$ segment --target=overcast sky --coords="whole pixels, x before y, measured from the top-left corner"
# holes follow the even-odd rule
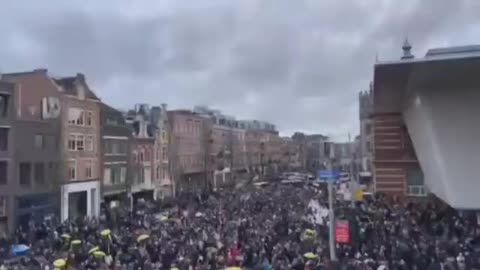
[[[423,56],[428,48],[480,43],[480,0],[406,0],[360,1],[282,0],[186,0],[125,1],[115,0],[76,1],[54,0],[44,1],[0,0],[0,71],[5,72],[28,70],[43,67],[56,75],[68,75],[83,72],[98,95],[107,103],[117,108],[128,109],[136,103],[169,104],[170,108],[190,108],[197,104],[208,105],[241,119],[256,119],[269,121],[277,125],[282,134],[289,135],[295,131],[327,134],[339,140],[358,133],[358,91],[368,88],[376,55],[381,61],[400,58],[403,39],[408,36],[412,44],[414,55]]]

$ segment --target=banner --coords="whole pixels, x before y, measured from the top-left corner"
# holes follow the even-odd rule
[[[337,243],[344,244],[348,244],[350,243],[350,239],[349,222],[345,220],[339,220],[336,222],[335,233],[335,238]]]

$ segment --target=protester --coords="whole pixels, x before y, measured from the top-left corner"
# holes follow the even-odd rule
[[[475,218],[432,203],[420,203],[398,204],[381,196],[359,203],[352,209],[347,202],[335,201],[336,216],[350,223],[351,243],[336,245],[337,263],[329,262],[328,227],[323,213],[326,199],[316,187],[307,185],[300,187],[277,184],[262,187],[246,186],[205,195],[182,195],[170,203],[168,208],[156,205],[138,204],[133,211],[104,210],[100,218],[69,220],[57,226],[52,220],[34,224],[17,232],[12,238],[0,240],[0,269],[142,269],[191,270],[250,269],[254,270],[313,269],[418,269],[480,269],[480,231]],[[30,250],[21,256],[12,256],[11,245],[25,245]]]

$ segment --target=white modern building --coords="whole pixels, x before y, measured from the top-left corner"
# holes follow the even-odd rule
[[[424,177],[426,188],[440,198],[456,209],[480,209],[480,181],[477,167],[480,163],[480,145],[477,140],[480,136],[480,77],[477,73],[480,69],[480,46],[463,46],[429,50],[424,58],[414,58],[410,53],[411,46],[406,42],[403,60],[376,63],[374,74],[374,88],[375,114],[384,116],[383,118],[377,117],[377,121],[385,122],[389,114],[400,113],[409,135]],[[389,149],[382,145],[382,157],[378,156],[380,152],[376,152],[376,165],[381,167],[384,177],[387,167],[391,167],[390,174],[400,172],[396,181],[401,181],[403,175],[408,175],[407,167],[408,163],[402,155],[402,151],[392,152],[397,149]],[[395,133],[393,129],[398,127],[392,126],[382,126],[385,137],[388,132]],[[403,158],[404,162],[396,164],[393,172],[393,160]],[[401,143],[387,147],[403,148]],[[383,184],[387,184],[387,178],[383,177]],[[377,151],[380,145],[376,142]],[[400,143],[406,141],[399,138]],[[405,192],[408,184],[404,184]]]

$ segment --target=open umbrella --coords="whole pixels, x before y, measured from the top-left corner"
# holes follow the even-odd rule
[[[26,254],[30,249],[30,247],[23,244],[18,244],[20,245],[12,245],[11,251],[13,256],[22,256],[26,255]]]
[[[111,235],[111,230],[109,229],[106,229],[102,230],[100,234],[102,235],[100,236],[106,237],[110,235]]]
[[[242,270],[242,268],[240,267],[233,266],[231,267],[227,267],[226,270]]]
[[[309,253],[305,253],[304,256],[306,258],[310,260],[311,260],[315,259],[319,256],[311,252],[307,252]]]
[[[70,243],[73,245],[79,245],[83,242],[82,241],[77,239],[75,240],[74,240]]]
[[[53,264],[54,266],[54,267],[58,268],[62,268],[66,266],[66,261],[63,259],[59,259],[55,260]]]
[[[95,252],[100,250],[99,247],[95,247],[91,248],[88,252],[88,254],[91,254]]]
[[[141,242],[148,239],[149,238],[151,237],[147,234],[142,234],[137,238],[137,242]]]
[[[93,252],[93,256],[97,258],[102,258],[106,256],[106,253],[102,251],[98,250],[98,251]]]

